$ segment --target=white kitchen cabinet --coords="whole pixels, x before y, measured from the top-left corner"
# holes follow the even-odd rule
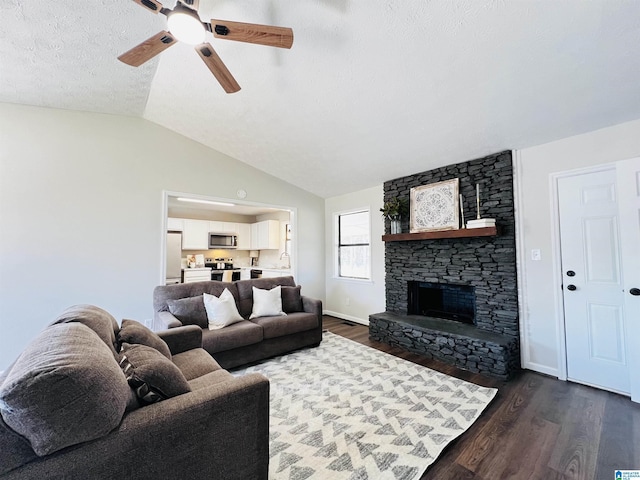
[[[211,281],[211,268],[199,268],[197,269],[187,269],[183,270],[183,283],[190,283],[202,281]]]
[[[167,230],[170,231],[183,231],[184,225],[184,219],[178,218],[173,218],[169,217],[167,220]]]
[[[251,268],[241,268],[241,275],[240,279],[243,280],[249,280],[251,277]]]
[[[237,223],[237,250],[249,250],[252,248],[251,243],[251,224]]]
[[[258,235],[258,223],[253,223],[250,227],[250,249],[253,250],[258,250],[258,244],[259,240]]]
[[[182,250],[208,250],[208,245],[209,221],[187,219],[183,219]]]
[[[218,221],[209,221],[209,231],[213,233],[232,234],[237,234],[237,223]]]
[[[285,276],[290,276],[291,274],[291,270],[281,269],[262,269],[262,278],[271,278]]]
[[[276,220],[268,220],[251,224],[251,249],[253,250],[280,249],[280,222]]]

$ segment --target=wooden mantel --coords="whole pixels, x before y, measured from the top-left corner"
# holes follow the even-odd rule
[[[448,238],[486,237],[497,235],[497,227],[492,227],[478,228],[468,229],[448,230],[427,232],[413,233],[389,234],[383,235],[381,239],[385,242],[400,241],[429,240]]]

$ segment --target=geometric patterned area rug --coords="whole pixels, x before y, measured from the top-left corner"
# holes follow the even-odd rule
[[[320,347],[306,349],[271,359],[249,367],[233,371],[234,376],[257,371],[270,379],[270,452],[269,479],[306,480],[344,479],[355,480],[417,480],[437,458],[447,445],[470,427],[494,397],[497,389],[483,387],[446,375],[325,331]]]

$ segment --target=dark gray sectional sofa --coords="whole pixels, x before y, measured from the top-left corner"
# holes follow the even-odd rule
[[[120,479],[154,480],[159,479],[267,479],[269,458],[269,381],[258,373],[235,377],[224,370],[202,347],[202,329],[193,325],[155,333],[134,321],[122,321],[122,329],[111,315],[95,306],[77,306],[69,309],[39,335],[0,378],[0,479]]]
[[[250,363],[305,347],[319,345],[322,339],[322,304],[320,300],[308,298],[300,294],[300,288],[291,276],[271,278],[263,278],[230,282],[208,281],[155,287],[153,297],[155,330],[168,329],[185,325],[197,325],[202,328],[203,348],[212,355],[223,368],[231,368]],[[245,320],[217,330],[208,330],[206,313],[202,301],[203,292],[219,297],[226,287],[232,293],[240,314]],[[282,304],[287,316],[272,316],[249,319],[253,306],[253,287],[268,290],[278,285],[282,286]]]

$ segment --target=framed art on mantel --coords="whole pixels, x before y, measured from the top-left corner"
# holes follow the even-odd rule
[[[414,233],[444,230],[455,230],[459,228],[459,178],[412,188],[410,192],[410,232]]]

